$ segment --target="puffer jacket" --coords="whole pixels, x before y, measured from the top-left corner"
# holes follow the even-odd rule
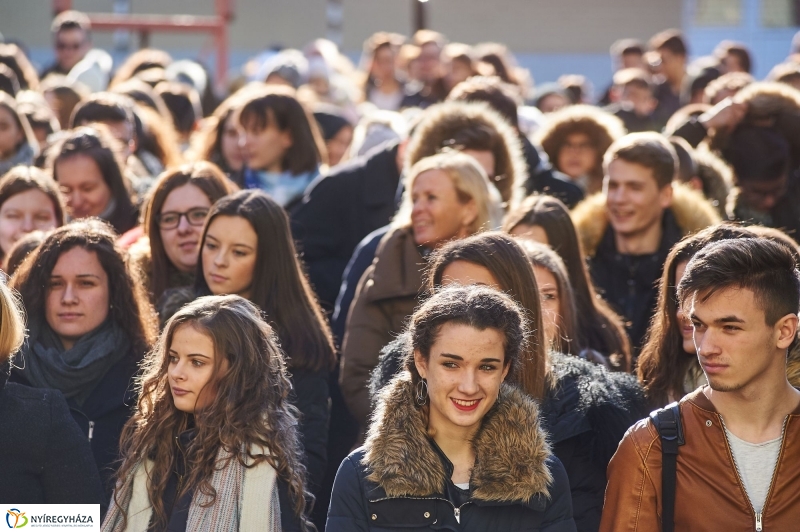
[[[428,436],[423,412],[416,406],[410,376],[406,371],[391,382],[381,394],[380,404],[365,446],[355,451],[343,461],[334,484],[326,529],[330,532],[369,532],[443,530],[456,531],[551,532],[575,532],[567,478],[562,465],[551,453],[544,433],[539,427],[539,414],[536,403],[515,387],[504,385],[497,402],[485,416],[473,443],[476,459],[471,475],[468,492],[460,491],[451,481],[452,465]]]
[[[580,358],[552,352],[550,356],[553,383],[540,405],[542,427],[548,435],[554,454],[564,466],[570,485],[574,519],[579,532],[597,532],[600,523],[606,479],[606,467],[627,429],[639,420],[647,416],[648,410],[642,389],[633,376],[609,371]],[[372,375],[370,385],[371,396],[375,404],[381,392],[402,369],[406,355],[407,337],[402,335],[383,349],[378,365]]]

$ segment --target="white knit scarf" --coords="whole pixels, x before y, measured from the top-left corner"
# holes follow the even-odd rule
[[[211,479],[211,485],[216,491],[216,500],[212,506],[202,507],[208,498],[196,489],[189,511],[186,531],[231,532],[247,532],[252,531],[281,532],[281,524],[276,471],[266,460],[251,468],[245,468],[237,459],[231,459],[224,468],[215,469]],[[149,471],[154,467],[152,461],[148,460],[135,468],[130,480],[118,487],[120,504],[127,509],[127,523],[124,523],[123,513],[112,497],[110,507],[101,528],[101,532],[147,532],[153,512],[148,492]],[[230,454],[221,450],[217,460],[226,460]],[[255,447],[256,454],[269,454],[265,450]]]

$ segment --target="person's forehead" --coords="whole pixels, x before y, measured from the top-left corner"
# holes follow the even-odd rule
[[[692,294],[689,301],[691,313],[700,318],[712,320],[722,316],[735,316],[746,320],[749,316],[751,320],[754,315],[763,316],[764,312],[761,306],[757,304],[755,294],[751,289],[738,286],[729,286],[716,289],[700,291]]]
[[[79,28],[66,28],[58,31],[56,35],[58,40],[65,41],[82,41],[86,36],[86,32]]]
[[[638,163],[633,162],[618,158],[609,163],[608,168],[607,177],[611,180],[620,183],[652,183],[657,186],[657,183],[653,173],[653,169]]]

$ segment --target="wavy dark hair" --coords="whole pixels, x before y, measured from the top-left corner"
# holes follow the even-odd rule
[[[132,348],[130,352],[133,356],[140,357],[149,350],[158,332],[158,323],[156,314],[149,302],[138,272],[126,263],[126,253],[115,245],[116,236],[112,228],[105,222],[95,217],[71,223],[55,230],[47,236],[37,250],[29,254],[12,277],[11,286],[19,292],[29,316],[44,317],[50,276],[60,256],[76,247],[95,253],[100,264],[108,277],[109,299],[110,305],[108,315],[125,333]]]
[[[11,115],[17,126],[23,132],[23,138],[15,148],[15,153],[26,143],[32,148],[35,158],[39,153],[39,145],[27,118],[25,114],[19,110],[19,106],[14,98],[5,92],[0,91],[0,108],[6,109]]]
[[[589,275],[584,254],[568,209],[562,202],[553,197],[545,195],[531,195],[522,202],[519,207],[507,215],[503,229],[508,232],[521,224],[541,227],[547,235],[548,243],[559,255],[565,264],[575,297],[577,324],[574,338],[578,345],[596,350],[609,358],[614,370],[629,371],[631,366],[631,353],[630,344],[622,320],[597,293]]]
[[[427,289],[432,293],[441,290],[444,270],[453,262],[464,261],[484,267],[498,280],[500,290],[512,297],[522,307],[530,338],[516,370],[511,372],[508,378],[519,385],[529,396],[542,400],[547,389],[548,357],[543,325],[540,296],[530,261],[522,247],[509,236],[498,232],[487,232],[451,242],[444,245],[431,256],[427,276]]]
[[[414,352],[419,351],[424,360],[429,360],[431,348],[436,341],[443,325],[450,323],[466,325],[481,330],[494,329],[502,333],[504,354],[503,367],[510,367],[508,376],[515,374],[527,350],[528,322],[523,311],[511,297],[495,289],[479,285],[453,285],[440,289],[415,310],[409,321],[407,338],[409,342],[404,367],[410,373],[412,385],[416,387],[421,378],[414,361]],[[424,410],[427,418],[428,406],[417,407]]]
[[[248,221],[257,235],[256,262],[250,300],[260,308],[268,321],[275,329],[291,369],[307,369],[315,371],[324,368],[331,368],[335,362],[335,350],[330,330],[321,308],[304,272],[292,238],[288,217],[283,208],[261,190],[244,190],[225,197],[215,203],[208,215],[201,239],[200,250],[204,248],[208,230],[217,216],[229,216],[240,217]],[[195,288],[199,294],[211,294],[205,278],[202,260],[198,260]]]
[[[19,165],[14,167],[0,178],[0,207],[12,197],[29,190],[37,190],[45,194],[52,203],[57,227],[63,226],[65,217],[63,202],[56,183],[46,172],[36,167]],[[6,254],[0,248],[0,260]]]
[[[163,528],[167,518],[162,496],[175,465],[175,438],[189,427],[191,414],[177,410],[173,401],[168,380],[169,352],[174,334],[180,327],[191,327],[212,339],[215,353],[214,376],[215,397],[208,406],[194,414],[197,432],[186,452],[189,466],[185,480],[176,498],[196,490],[211,499],[206,505],[213,505],[217,494],[211,483],[213,472],[221,467],[217,457],[221,449],[228,454],[224,467],[234,459],[247,468],[265,461],[275,469],[279,478],[287,483],[295,514],[302,517],[306,508],[306,501],[313,497],[305,491],[305,472],[297,428],[298,411],[289,401],[291,386],[282,354],[272,328],[260,317],[260,312],[253,304],[237,295],[202,297],[183,307],[168,322],[155,347],[147,356],[143,364],[143,376],[136,382],[139,395],[136,411],[124,427],[121,439],[122,464],[117,473],[118,484],[124,483],[146,456],[155,463],[149,477],[148,492],[156,522]],[[224,357],[229,368],[223,374],[219,368]],[[253,445],[268,449],[268,455],[254,451]],[[114,503],[126,512],[115,493]]]
[[[667,257],[660,282],[656,310],[651,321],[645,341],[638,359],[637,377],[643,387],[648,400],[653,407],[661,407],[669,403],[671,397],[677,399],[684,395],[683,386],[685,374],[694,356],[685,352],[683,348],[683,341],[677,317],[678,303],[676,291],[676,272],[678,264],[688,261],[709,243],[721,240],[755,237],[754,233],[745,228],[726,223],[706,228],[692,235],[686,237],[673,247]]]
[[[101,125],[79,127],[74,129],[54,148],[48,165],[52,170],[54,180],[59,182],[58,171],[58,162],[76,156],[82,155],[91,158],[97,166],[117,205],[107,221],[121,234],[133,227],[136,222],[136,213],[129,184],[123,173],[125,165],[116,149],[117,143]]]
[[[213,163],[202,161],[167,170],[159,176],[150,193],[145,203],[142,217],[145,235],[149,236],[151,256],[151,276],[150,290],[153,302],[157,302],[168,286],[168,277],[172,266],[166,254],[157,221],[164,203],[171,192],[176,189],[188,184],[195,186],[203,192],[212,204],[221,198],[238,190],[237,186]]]
[[[281,169],[295,175],[316,171],[319,165],[327,163],[327,150],[319,127],[310,112],[297,100],[295,91],[289,87],[272,85],[266,86],[259,90],[253,89],[244,93],[239,119],[240,124],[246,129],[263,130],[272,124],[283,132],[288,131],[293,143],[286,151],[281,162]]]

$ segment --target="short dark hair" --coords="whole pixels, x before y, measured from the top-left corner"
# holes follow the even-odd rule
[[[424,359],[429,359],[431,349],[440,334],[442,326],[448,323],[467,325],[479,330],[494,329],[503,333],[504,367],[510,366],[509,374],[515,373],[525,346],[529,331],[522,311],[512,298],[504,293],[482,285],[473,285],[465,286],[454,284],[438,291],[416,309],[410,320],[408,328],[409,354],[406,360],[406,369],[411,373],[412,383],[416,384],[421,378],[416,368],[412,354],[415,350],[419,351]]]
[[[183,83],[178,82],[162,81],[154,89],[157,94],[160,95],[169,111],[176,130],[182,134],[189,134],[193,131],[197,121],[203,118],[202,109],[199,96],[197,90]]]
[[[789,171],[791,162],[790,147],[786,139],[780,134],[770,128],[742,125],[733,132],[727,146],[723,149],[722,154],[733,168],[736,182],[769,181],[780,178]]]
[[[669,142],[663,135],[653,132],[630,133],[615,141],[606,151],[603,162],[604,168],[607,174],[609,164],[617,159],[643,166],[651,170],[660,190],[672,183],[678,164],[678,159],[675,150]]]
[[[651,38],[649,45],[652,50],[660,50],[665,49],[676,55],[686,56],[688,55],[688,51],[682,32],[676,29],[669,29],[658,33]]]
[[[714,52],[714,55],[721,60],[726,55],[730,55],[735,56],[746,73],[750,73],[752,68],[752,61],[750,53],[747,47],[742,43],[727,40],[720,42]]]
[[[702,301],[706,300],[717,291],[728,288],[748,289],[754,293],[756,301],[764,311],[766,324],[772,326],[782,317],[788,314],[797,314],[800,309],[800,274],[795,257],[786,245],[764,238],[740,238],[711,243],[696,254],[688,263],[684,275],[677,288],[678,299],[682,305],[694,294],[702,294]]]
[[[91,29],[91,23],[89,17],[85,14],[81,12],[73,10],[68,10],[62,12],[55,17],[51,25],[51,31],[54,35],[61,31],[76,29],[84,31],[89,36]]]
[[[640,55],[644,55],[644,45],[640,40],[626,38],[615,41],[610,48],[610,53],[613,58],[621,58],[622,56],[634,54]]]
[[[518,107],[520,103],[520,98],[517,90],[510,84],[503,82],[498,76],[474,76],[456,85],[447,96],[447,101],[485,102],[496,111],[514,127],[518,129]]]
[[[132,132],[135,132],[136,127],[134,115],[134,104],[132,99],[126,95],[109,92],[99,92],[93,94],[86,100],[76,105],[70,120],[70,128],[86,125],[96,122],[127,122],[131,127]]]

